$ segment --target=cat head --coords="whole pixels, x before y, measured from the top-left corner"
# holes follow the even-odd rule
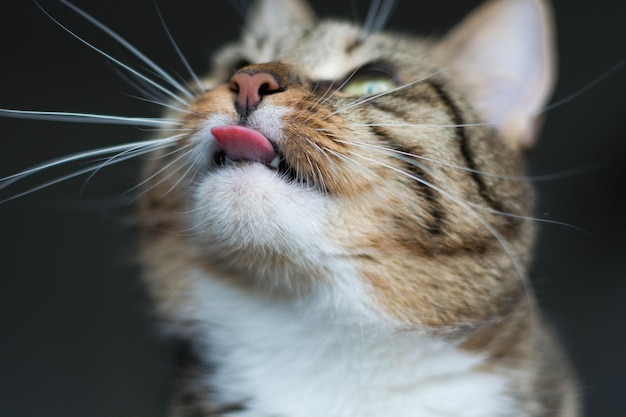
[[[146,220],[146,268],[162,280],[153,286],[164,300],[179,292],[180,284],[172,285],[177,268],[188,270],[190,263],[251,292],[304,296],[315,288],[343,286],[347,294],[361,288],[372,308],[401,321],[435,327],[460,325],[493,318],[505,313],[520,296],[532,241],[532,191],[523,177],[523,150],[536,140],[537,114],[549,96],[553,83],[554,61],[549,7],[541,0],[492,0],[485,3],[442,39],[427,39],[379,30],[383,19],[372,18],[364,25],[316,17],[308,4],[298,0],[259,0],[252,6],[239,40],[216,53],[211,72],[202,79],[203,88],[176,117],[180,120],[177,149],[158,152],[146,165],[141,217]]]

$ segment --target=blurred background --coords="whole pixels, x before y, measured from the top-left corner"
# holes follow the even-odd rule
[[[138,160],[98,172],[93,178],[72,180],[0,205],[0,415],[10,417],[164,417],[168,382],[174,369],[173,345],[162,340],[149,309],[134,260],[135,236],[127,205],[132,203],[132,194],[125,193],[136,183]],[[606,72],[626,58],[626,3],[620,1],[554,0],[558,32],[560,79],[552,102],[557,102],[579,92],[583,93],[549,111],[541,141],[529,155],[531,175],[544,175],[582,168],[577,174],[539,183],[538,217],[572,224],[589,232],[543,223],[532,277],[544,309],[562,338],[582,379],[587,416],[626,416],[626,206],[626,66],[601,79]],[[110,63],[59,28],[30,0],[1,0],[0,11],[0,107],[157,117],[160,108],[132,97],[136,94]],[[84,150],[149,138],[151,132],[139,128],[42,122],[0,118],[0,178],[45,161]],[[170,29],[194,69],[200,74],[207,68],[210,51],[240,33],[242,1],[161,0],[157,1]],[[185,70],[168,42],[152,0],[76,0],[76,4],[103,21],[168,70],[185,76]],[[443,0],[435,2],[400,2],[388,27],[429,35],[442,34],[481,1]],[[57,1],[40,0],[43,7],[84,38],[123,59],[129,54]],[[368,1],[313,1],[318,14],[364,19]],[[85,166],[78,164],[65,169],[55,169],[13,188],[0,190],[0,200]],[[600,81],[589,90],[584,88],[595,81]]]

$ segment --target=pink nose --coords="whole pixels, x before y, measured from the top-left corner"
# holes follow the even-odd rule
[[[252,72],[244,70],[236,73],[230,78],[230,86],[233,91],[237,92],[236,109],[241,116],[245,116],[256,108],[264,96],[280,90],[280,86],[278,80],[272,73],[264,71]]]

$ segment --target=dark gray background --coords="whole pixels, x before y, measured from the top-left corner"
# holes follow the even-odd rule
[[[168,381],[174,366],[170,345],[162,341],[150,315],[133,260],[134,232],[120,198],[135,182],[136,162],[99,172],[83,189],[84,179],[68,182],[0,206],[0,415],[10,417],[162,417]],[[582,379],[587,405],[587,416],[626,416],[626,333],[626,205],[622,194],[626,189],[626,66],[581,96],[549,112],[543,138],[530,156],[531,174],[555,173],[577,167],[593,167],[582,174],[540,184],[539,216],[583,227],[590,235],[562,226],[542,225],[533,277],[544,308],[564,339]],[[134,91],[118,77],[113,66],[59,29],[29,0],[1,0],[0,5],[0,107],[45,110],[60,110],[143,116],[158,116],[157,108],[127,96]],[[561,78],[553,100],[557,101],[577,92],[626,57],[623,1],[559,0],[555,1]],[[150,134],[135,128],[105,127],[0,119],[0,178],[48,159],[74,152],[146,138]],[[208,53],[223,41],[237,35],[242,19],[226,1],[163,0],[159,3],[172,31],[197,72],[206,69]],[[184,74],[162,31],[151,0],[75,1],[112,27],[169,70]],[[426,34],[442,33],[480,1],[443,0],[400,3],[389,26]],[[101,34],[52,0],[41,1],[44,6],[85,37],[119,56],[128,55]],[[315,1],[317,11],[352,16],[350,1]],[[0,191],[0,200],[81,166],[65,170],[55,170],[15,189]],[[357,0],[355,9],[363,16],[368,2]]]

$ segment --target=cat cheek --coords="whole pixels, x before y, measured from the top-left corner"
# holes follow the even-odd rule
[[[225,118],[236,122],[238,118],[233,105],[234,101],[233,94],[228,85],[222,85],[196,98],[194,102],[187,108],[185,113],[181,120],[182,124],[185,129],[195,130],[200,129],[206,125],[208,119],[216,117]]]

